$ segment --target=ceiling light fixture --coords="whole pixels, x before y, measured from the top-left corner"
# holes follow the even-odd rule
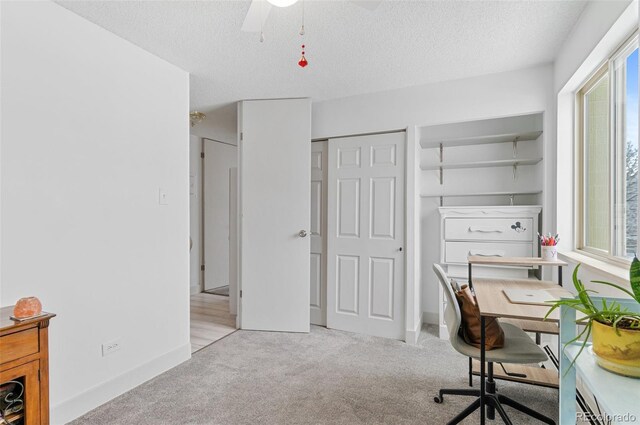
[[[193,127],[197,124],[201,122],[206,116],[204,113],[197,111],[191,111],[189,115],[190,119],[191,127]]]
[[[302,2],[302,21],[301,28],[299,32],[300,35],[303,36],[305,35],[304,16],[305,4],[304,0]]]
[[[275,6],[280,7],[287,7],[292,5],[296,3],[299,0],[267,0],[269,3]]]

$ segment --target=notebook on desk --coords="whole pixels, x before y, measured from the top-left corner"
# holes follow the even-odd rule
[[[529,289],[507,288],[502,290],[511,303],[521,304],[538,305],[550,306],[549,301],[553,301],[555,298],[550,293],[545,290],[537,289]]]

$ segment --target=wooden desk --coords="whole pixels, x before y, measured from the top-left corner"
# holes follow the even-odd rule
[[[487,265],[516,266],[527,266],[531,267],[538,266],[557,266],[561,267],[569,264],[559,260],[548,261],[538,257],[510,257],[476,256],[469,256],[468,261],[470,264]]]
[[[480,366],[481,388],[481,425],[485,425],[485,408],[484,404],[485,388],[487,388],[486,393],[490,394],[494,393],[495,387],[493,380],[494,373],[491,366],[485,379],[485,319],[489,317],[497,318],[502,317],[516,319],[538,321],[542,322],[550,307],[539,305],[532,305],[511,303],[503,292],[503,288],[514,287],[527,290],[545,290],[558,299],[565,297],[572,297],[572,293],[552,282],[531,280],[507,279],[475,279],[472,283],[481,317],[481,351]],[[555,310],[545,321],[559,323],[559,313]],[[493,419],[493,412],[491,408],[488,412],[490,419]],[[524,366],[520,366],[520,370],[512,372],[521,373]],[[557,388],[557,376],[554,372],[556,385]],[[521,378],[520,382],[527,382]],[[550,384],[546,386],[554,386]]]
[[[553,266],[558,267],[558,282],[560,286],[562,286],[563,280],[562,271],[562,267],[567,266],[568,263],[558,260],[544,260],[539,257],[506,257],[484,256],[468,256],[468,264],[469,280],[471,283],[472,273],[472,265],[514,266],[528,267],[549,266]]]
[[[546,314],[551,306],[533,305],[511,303],[502,290],[505,288],[516,288],[526,290],[544,290],[550,293],[557,301],[561,298],[572,298],[573,294],[553,282],[532,280],[508,279],[484,279],[478,278],[473,280],[473,286],[481,315],[488,317],[498,317],[537,321],[543,321]],[[549,317],[546,321],[558,323],[559,319],[559,313],[557,309]]]
[[[559,314],[557,310],[552,313],[547,320],[543,320],[550,307],[546,306],[519,304],[511,303],[503,292],[504,287],[515,287],[528,290],[547,290],[556,300],[565,297],[571,297],[572,293],[552,282],[530,280],[508,279],[476,279],[473,284],[481,315],[488,317],[507,318],[520,320],[527,324],[534,323],[540,323],[540,330],[546,333],[550,333],[544,326],[558,328]],[[555,370],[522,365],[510,364],[504,366],[505,370],[496,369],[494,376],[499,379],[554,388],[559,388],[558,374]],[[480,375],[481,370],[479,361],[472,361],[472,374]]]

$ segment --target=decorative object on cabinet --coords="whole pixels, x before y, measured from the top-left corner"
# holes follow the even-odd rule
[[[42,306],[40,300],[36,297],[30,296],[32,297],[25,297],[18,300],[14,306],[12,319],[23,320],[29,318],[36,317],[42,313]]]
[[[440,207],[440,263],[447,268],[447,275],[465,283],[468,277],[468,256],[475,255],[497,257],[538,257],[537,236],[541,206],[464,206],[462,207]],[[535,273],[536,269],[532,267],[479,266],[474,273],[479,277],[508,278],[527,279],[530,273]],[[439,288],[439,333],[441,338],[446,338],[448,334],[444,318],[445,302],[441,288]]]
[[[565,306],[583,314],[578,323],[583,326],[581,332],[567,344],[571,344],[581,339],[580,348],[575,357],[579,356],[587,345],[590,335],[593,340],[592,350],[598,365],[605,369],[622,375],[640,378],[640,262],[636,256],[630,266],[630,275],[631,291],[613,283],[602,281],[592,281],[592,283],[616,288],[631,298],[624,306],[619,299],[601,297],[596,303],[589,293],[595,291],[591,289],[587,289],[578,277],[579,263],[573,273],[573,284],[577,294],[577,298],[563,299],[555,302],[547,314],[548,315],[561,306]]]
[[[44,313],[34,318],[18,321],[10,319],[14,307],[5,307],[0,309],[0,394],[5,394],[0,405],[0,410],[5,421],[11,424],[32,425],[49,425],[49,388],[48,329],[49,321],[56,314]]]

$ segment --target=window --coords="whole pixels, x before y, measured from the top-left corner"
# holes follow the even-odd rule
[[[610,58],[607,62],[579,91],[577,97],[579,125],[578,139],[579,157],[579,184],[580,190],[578,214],[578,249],[595,255],[620,259],[631,259],[638,250],[639,205],[638,154],[638,35],[636,34]]]

